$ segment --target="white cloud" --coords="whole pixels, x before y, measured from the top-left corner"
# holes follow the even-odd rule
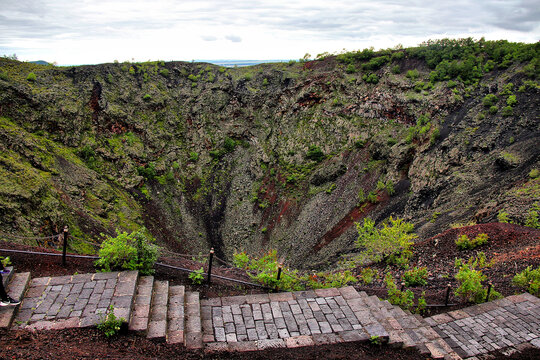
[[[308,51],[313,54],[368,47],[383,48],[401,44],[410,46],[431,38],[447,37],[484,36],[489,39],[503,38],[514,41],[537,42],[540,34],[540,9],[536,0],[455,0],[425,1],[415,0],[406,2],[395,0],[366,1],[278,0],[187,0],[183,1],[167,0],[148,1],[144,0],[82,0],[22,0],[16,1],[0,0],[0,54],[17,53],[21,59],[57,61],[62,64],[94,63],[135,58],[138,62],[150,59],[177,60],[206,59],[283,59],[298,58]]]

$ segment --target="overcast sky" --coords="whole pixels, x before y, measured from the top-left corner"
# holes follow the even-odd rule
[[[540,0],[428,0],[343,1],[339,0],[136,0],[0,0],[0,56],[16,53],[20,60],[44,60],[61,64],[86,64],[130,60],[141,61],[154,60],[231,59],[298,59],[308,52],[314,56],[318,53],[360,49],[372,46],[378,49],[397,45],[414,46],[428,39],[447,37],[468,37],[529,42],[540,41]]]

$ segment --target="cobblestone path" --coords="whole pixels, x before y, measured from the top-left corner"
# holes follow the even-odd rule
[[[87,274],[69,276],[36,278],[31,280],[29,286],[14,322],[14,327],[32,329],[51,329],[92,326],[98,324],[111,305],[113,305],[115,316],[130,319],[133,297],[137,282],[138,272],[131,271],[129,272],[118,272]]]
[[[525,293],[451,312],[434,316],[426,320],[461,357],[470,357],[532,341],[538,345],[540,334],[540,299],[532,295]]]
[[[111,305],[116,316],[125,318],[131,331],[135,331],[151,339],[162,340],[192,349],[202,349],[207,353],[238,351],[254,351],[272,348],[290,348],[347,342],[358,342],[373,339],[394,347],[413,348],[429,357],[459,360],[503,349],[510,351],[527,346],[540,347],[540,299],[527,293],[426,318],[413,314],[378,298],[356,290],[352,287],[202,299],[197,292],[186,291],[182,285],[170,286],[167,280],[156,281],[152,276],[141,276],[135,271],[131,271],[30,279],[30,273],[10,274],[8,293],[24,299],[19,307],[0,307],[0,326],[32,330],[56,329],[97,325]]]

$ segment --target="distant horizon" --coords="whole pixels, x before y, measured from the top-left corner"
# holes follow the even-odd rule
[[[266,63],[277,63],[288,62],[292,60],[297,61],[299,59],[271,59],[267,60],[257,59],[233,59],[229,60],[225,59],[196,59],[192,60],[147,60],[150,61],[179,62],[196,63],[208,63],[220,66],[227,67],[233,67],[237,66],[239,67],[256,65]],[[55,66],[65,67],[76,66],[88,66],[104,64],[111,63],[115,63],[114,62],[107,62],[92,64],[55,64]],[[53,64],[52,62],[48,62],[47,60],[40,59],[38,60],[28,60],[30,61],[18,60],[31,63],[40,63],[44,62],[48,64]],[[141,63],[145,61],[128,61],[131,63]],[[118,63],[123,63],[123,61]]]

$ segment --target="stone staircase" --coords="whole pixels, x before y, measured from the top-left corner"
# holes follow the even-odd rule
[[[116,316],[128,319],[128,329],[152,340],[182,345],[190,349],[202,349],[207,353],[254,351],[272,348],[291,348],[348,342],[369,342],[384,343],[397,348],[411,348],[434,359],[460,359],[507,347],[529,344],[540,348],[540,299],[528,294],[519,295],[425,319],[363,292],[358,292],[352,287],[226,297],[199,300],[199,293],[186,291],[184,286],[171,286],[168,281],[155,280],[153,276],[141,276],[136,271],[88,274],[30,279],[30,273],[10,274],[10,279],[6,279],[8,292],[15,298],[25,298],[19,307],[0,307],[0,327],[39,330],[94,326],[103,319],[103,315],[112,304]]]

